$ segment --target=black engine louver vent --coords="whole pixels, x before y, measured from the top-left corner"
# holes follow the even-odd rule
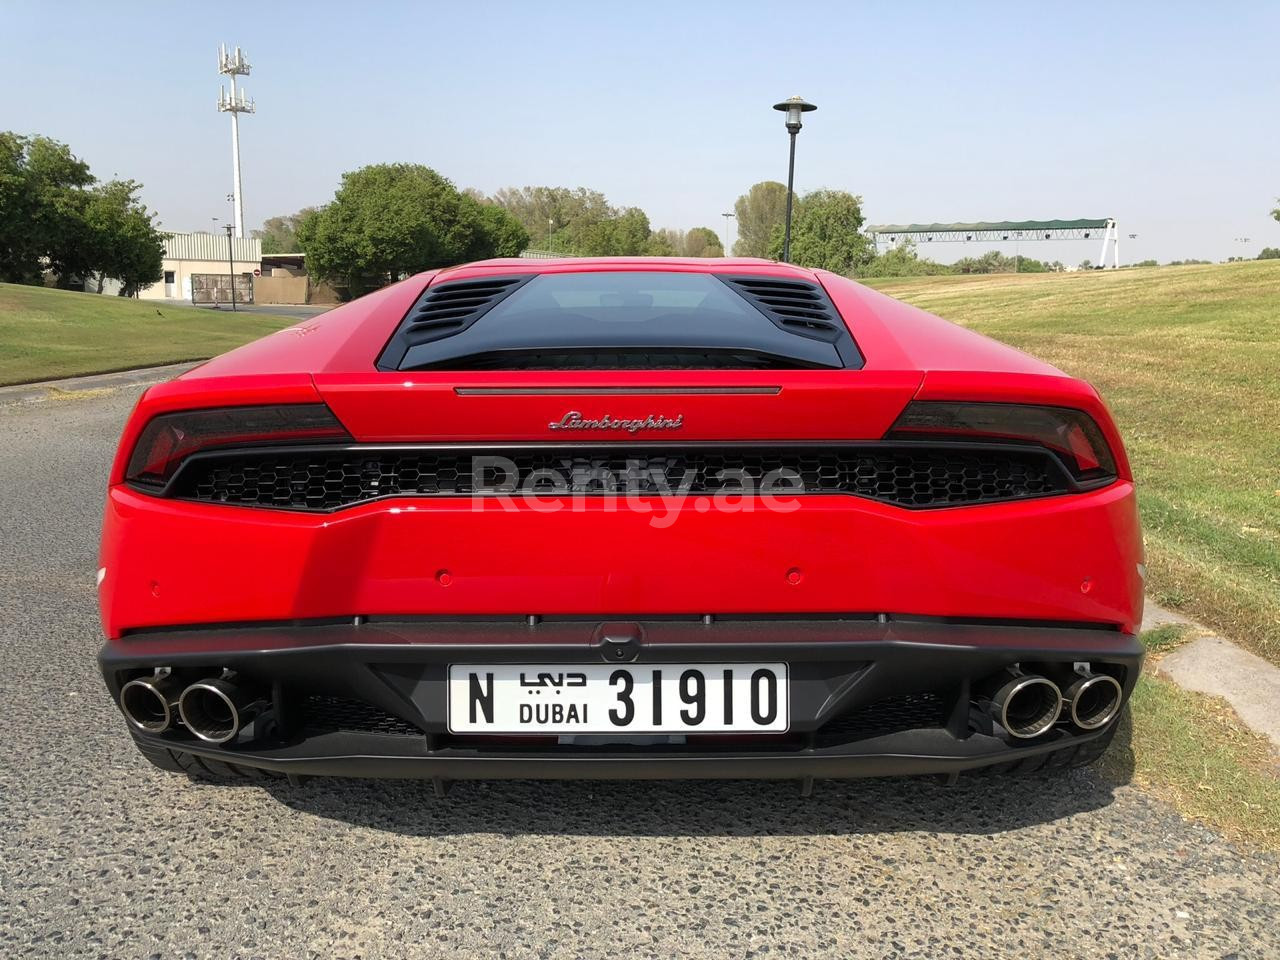
[[[816,284],[800,281],[758,276],[745,277],[722,277],[722,279],[765,313],[777,326],[788,332],[833,343],[847,332],[833,305],[824,290]]]
[[[446,338],[464,331],[482,316],[530,279],[533,275],[522,275],[447,282],[427,288],[411,310],[403,331],[406,346],[414,346]]]

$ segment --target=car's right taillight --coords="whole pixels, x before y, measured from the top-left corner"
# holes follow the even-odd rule
[[[147,487],[163,488],[189,456],[210,449],[224,447],[351,441],[350,435],[325,404],[292,404],[286,405],[237,407],[184,411],[159,415],[148,422],[133,449],[126,473],[126,481]]]
[[[1087,413],[1071,408],[1049,406],[978,402],[912,401],[886,434],[884,439],[1035,443],[1055,453],[1077,482],[1090,484],[1115,478],[1116,473],[1115,459],[1099,427]]]

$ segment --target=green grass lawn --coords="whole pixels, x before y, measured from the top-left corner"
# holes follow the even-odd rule
[[[44,380],[208,358],[295,322],[288,317],[173,306],[161,303],[0,283],[0,385]]]
[[[1109,403],[1123,432],[1139,484],[1147,548],[1150,592],[1158,601],[1189,612],[1274,662],[1280,663],[1280,260],[1232,264],[1053,274],[931,277],[874,281],[876,288],[1027,351],[1093,383]]]

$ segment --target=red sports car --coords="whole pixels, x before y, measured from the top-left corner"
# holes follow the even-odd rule
[[[327,775],[433,778],[560,777],[821,777],[1054,771],[1094,760],[1106,749],[1139,671],[1143,557],[1132,475],[1113,421],[1094,389],[1044,363],[835,275],[756,259],[493,260],[420,275],[224,355],[143,394],[125,429],[111,475],[98,580],[106,641],[99,664],[140,751],[162,769],[221,778]]]

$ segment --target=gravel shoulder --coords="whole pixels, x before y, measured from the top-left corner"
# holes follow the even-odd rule
[[[299,788],[209,788],[155,771],[137,755],[96,674],[97,624],[93,577],[103,486],[110,453],[139,388],[128,386],[65,401],[0,406],[6,453],[0,460],[0,637],[8,670],[0,751],[0,957],[551,957],[796,955],[901,957],[982,956],[1266,958],[1280,955],[1280,857],[1236,848],[1132,786],[1086,769],[1054,782],[969,779],[952,788],[917,780],[821,783],[809,800],[791,783],[462,783],[443,801],[420,783],[316,781]]]

